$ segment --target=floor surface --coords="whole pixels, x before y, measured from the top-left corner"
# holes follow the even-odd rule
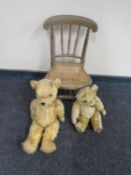
[[[131,82],[112,81],[98,80],[94,81],[100,86],[99,95],[103,101],[107,110],[107,114],[103,119],[104,131],[100,134],[94,133],[90,127],[87,130],[84,134],[77,133],[73,127],[70,118],[72,102],[70,101],[64,101],[66,112],[65,116],[66,118],[66,122],[61,124],[60,131],[56,140],[58,151],[49,155],[44,154],[39,151],[32,155],[28,155],[21,150],[21,142],[26,138],[31,121],[29,111],[30,101],[35,97],[29,83],[31,77],[25,76],[17,76],[0,76],[0,175],[72,175],[131,175]]]

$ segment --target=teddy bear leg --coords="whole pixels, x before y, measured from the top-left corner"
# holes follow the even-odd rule
[[[80,132],[85,132],[85,131],[88,126],[89,122],[89,118],[84,116],[80,116],[80,119],[79,117],[78,121],[75,125],[77,131]]]
[[[42,142],[40,150],[45,153],[51,153],[55,151],[56,150],[56,146],[54,142],[54,141],[57,136],[59,129],[59,121],[56,120],[56,121],[51,124],[51,125],[46,128],[43,134]]]
[[[98,133],[100,133],[103,129],[101,116],[100,112],[96,111],[92,118],[91,119],[91,124],[93,128],[94,131]]]
[[[27,139],[22,143],[22,147],[25,152],[29,154],[31,154],[35,152],[37,148],[42,135],[43,129],[43,128],[34,121],[33,120],[29,131],[29,133]]]

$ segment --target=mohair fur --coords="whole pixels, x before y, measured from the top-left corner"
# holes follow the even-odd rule
[[[101,132],[103,128],[102,123],[101,114],[106,115],[106,110],[105,112],[104,106],[102,102],[97,95],[98,86],[96,85],[91,86],[93,87],[87,87],[80,89],[76,96],[76,100],[73,105],[72,110],[72,117],[71,115],[73,125],[75,126],[76,130],[80,132],[84,132],[88,126],[89,122],[91,122],[92,127],[95,132],[99,133]]]
[[[32,88],[35,89],[36,93],[36,99],[32,100],[30,107],[32,121],[28,136],[26,140],[22,143],[22,147],[25,152],[29,154],[31,154],[35,152],[41,140],[41,145],[40,150],[45,153],[51,153],[55,151],[56,150],[55,139],[57,136],[59,129],[60,125],[58,120],[63,121],[65,120],[64,115],[64,106],[62,102],[58,99],[57,100],[57,95],[58,89],[61,85],[61,80],[57,79],[53,81],[48,79],[41,79],[43,80],[36,81],[32,80],[31,83]]]

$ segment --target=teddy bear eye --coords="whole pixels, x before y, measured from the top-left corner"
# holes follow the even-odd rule
[[[50,98],[52,95],[53,94],[49,94]]]

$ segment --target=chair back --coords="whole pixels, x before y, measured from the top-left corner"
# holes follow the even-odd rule
[[[54,16],[47,19],[44,23],[44,29],[48,30],[49,28],[50,34],[50,43],[51,63],[51,67],[56,61],[65,62],[63,61],[72,62],[78,62],[84,64],[86,51],[88,42],[89,36],[90,31],[96,32],[98,29],[98,27],[96,23],[92,20],[91,19],[79,16],[69,15],[57,15],[59,16]],[[56,44],[56,41],[59,36],[59,44]],[[56,53],[56,51],[59,47],[59,53]],[[81,46],[81,50],[80,52],[80,48]],[[83,37],[83,41],[82,39]]]

